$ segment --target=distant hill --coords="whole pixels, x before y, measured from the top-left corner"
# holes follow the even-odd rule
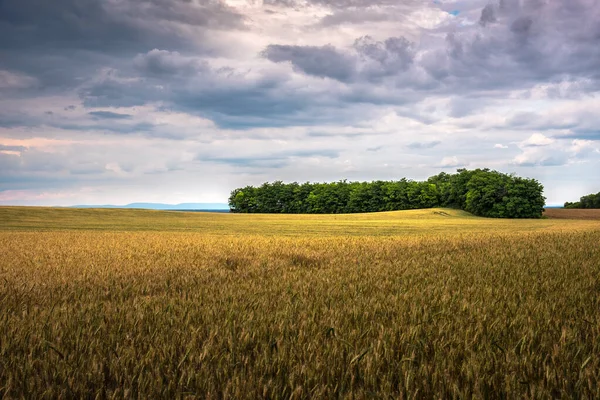
[[[125,205],[75,205],[70,208],[114,208],[137,209],[166,210],[215,210],[224,211],[229,210],[229,206],[224,203],[186,203],[174,204],[152,203],[133,203]]]

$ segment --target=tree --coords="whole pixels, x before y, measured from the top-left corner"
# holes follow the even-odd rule
[[[579,202],[566,202],[564,205],[565,208],[576,209],[600,209],[600,192],[596,194],[592,194],[581,197]]]
[[[545,201],[542,185],[536,181],[485,169],[468,170],[459,168],[456,174],[441,173],[431,177],[425,182],[410,181],[403,178],[398,181],[353,182],[342,181],[330,183],[295,183],[286,184],[280,181],[265,183],[258,187],[247,186],[230,192],[229,204],[232,212],[249,213],[356,213],[440,207],[453,207],[465,210],[479,216],[502,218],[541,218]],[[578,205],[582,207],[600,207],[600,194],[584,196]]]

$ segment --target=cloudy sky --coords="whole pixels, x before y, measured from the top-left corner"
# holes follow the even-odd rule
[[[225,202],[232,188],[269,181],[305,181],[423,179],[441,171],[485,167],[538,179],[545,185],[548,204],[560,204],[600,189],[600,0],[171,0],[0,0],[0,204],[57,205],[145,202]]]

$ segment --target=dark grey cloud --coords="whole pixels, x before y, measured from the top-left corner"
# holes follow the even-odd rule
[[[127,134],[134,134],[143,133],[153,135],[156,126],[154,124],[147,122],[140,122],[131,124],[117,123],[109,120],[105,123],[98,123],[90,124],[78,122],[60,121],[47,123],[48,126],[64,130],[75,131],[94,131]],[[157,134],[159,136],[163,135]]]
[[[221,157],[217,158],[208,158],[201,160],[204,161],[228,165],[236,167],[248,168],[275,169],[286,167],[290,163],[289,159],[273,157]]]
[[[438,68],[444,69],[442,81],[471,90],[482,90],[521,88],[526,88],[537,84],[559,82],[565,79],[590,79],[597,81],[592,90],[598,90],[597,82],[600,76],[600,49],[596,44],[600,36],[600,24],[597,17],[600,13],[600,2],[585,0],[562,0],[550,2],[527,1],[521,2],[503,1],[494,6],[488,6],[483,10],[495,10],[482,12],[482,19],[486,25],[477,31],[452,34],[448,36],[446,56],[439,59]],[[426,67],[429,72],[433,69]]]
[[[390,13],[382,9],[375,8],[373,9],[344,9],[336,10],[334,13],[327,15],[321,19],[319,25],[325,27],[331,27],[346,24],[363,24],[367,22],[376,22],[396,20],[399,18],[395,15]]]
[[[383,146],[375,146],[377,147],[373,147],[367,148],[367,151],[372,152],[376,152],[381,150],[385,147]]]
[[[368,62],[364,72],[370,79],[398,74],[405,72],[412,65],[415,55],[415,50],[413,44],[403,37],[391,37],[383,41],[376,41],[368,35],[355,40],[354,48],[362,58]]]
[[[178,135],[155,131],[157,126],[153,123],[145,121],[133,121],[133,116],[128,114],[116,113],[108,111],[92,111],[87,114],[91,119],[66,118],[53,115],[48,115],[40,116],[23,113],[14,115],[0,115],[0,128],[54,128],[67,131],[84,132],[99,132],[123,134],[143,134],[147,136],[157,136],[174,138]]]
[[[158,101],[169,103],[167,110],[184,112],[211,119],[220,126],[225,128],[242,129],[261,126],[286,126],[291,124],[304,125],[309,123],[307,116],[300,115],[309,106],[308,94],[304,97],[278,86],[268,88],[273,83],[265,82],[257,82],[237,81],[238,85],[229,83],[218,76],[212,76],[216,83],[220,82],[222,86],[205,85],[204,80],[198,81],[181,82],[173,81],[164,82],[160,91],[151,86],[149,81],[129,83],[125,84],[110,80],[97,83],[82,91],[81,95],[86,107],[130,107]]]
[[[319,46],[270,45],[261,53],[264,57],[275,63],[290,62],[295,71],[314,76],[334,79],[344,83],[367,82],[377,82],[386,77],[391,77],[404,73],[412,65],[415,55],[415,50],[412,43],[402,37],[392,37],[382,41],[376,41],[369,36],[357,38],[351,49],[339,49],[331,45]]]
[[[262,57],[274,63],[289,63],[297,74],[329,79],[341,84],[329,92],[313,79],[301,90],[289,83],[290,76],[264,73],[236,67],[233,60],[230,68],[212,68],[207,60],[192,51],[187,35],[194,29],[244,29],[244,17],[235,10],[217,1],[182,1],[153,0],[142,7],[140,0],[125,0],[117,3],[93,1],[84,10],[76,0],[61,0],[51,6],[45,3],[36,10],[27,12],[25,6],[37,5],[39,0],[4,0],[0,6],[5,11],[0,20],[0,55],[15,52],[17,58],[3,58],[40,79],[41,87],[31,89],[32,96],[48,85],[77,86],[85,107],[127,107],[161,102],[166,108],[210,118],[220,126],[234,129],[264,126],[311,125],[339,119],[344,109],[360,103],[369,106],[413,104],[430,95],[470,96],[470,100],[452,101],[449,115],[460,118],[479,112],[488,98],[503,98],[510,89],[531,89],[534,85],[558,82],[567,78],[575,81],[573,92],[596,91],[600,88],[600,52],[596,39],[600,37],[600,28],[593,16],[600,13],[600,6],[587,0],[559,1],[554,3],[502,1],[485,6],[482,2],[466,2],[460,6],[471,10],[478,3],[480,17],[485,23],[459,29],[455,26],[444,42],[437,39],[447,31],[424,32],[422,40],[414,43],[400,36],[377,41],[367,34],[347,46],[270,44],[261,52]],[[330,6],[336,15],[383,15],[385,6],[414,10],[423,2],[369,1],[340,0],[303,3]],[[33,30],[18,39],[32,41],[27,51],[18,51],[5,39],[30,24]],[[0,126],[19,126],[14,118],[4,118]],[[102,68],[103,77],[90,80]],[[431,117],[420,116],[421,120],[436,121]]]
[[[326,132],[318,130],[319,131],[312,131],[308,132],[307,136],[317,138],[337,137],[352,138],[357,138],[373,134],[373,132],[368,130],[363,131],[343,132],[335,132],[337,131],[330,132]]]
[[[123,119],[131,119],[133,115],[127,114],[117,113],[106,111],[92,111],[94,112],[89,112],[88,115],[90,115],[95,118],[100,119],[114,119],[118,120]]]
[[[139,54],[134,60],[134,68],[142,74],[159,77],[175,77],[173,76],[189,77],[208,70],[209,68],[206,62],[201,61],[195,58],[182,56],[179,52],[172,52],[163,50],[154,49],[145,54]]]
[[[501,125],[501,128],[507,128],[525,130],[548,131],[573,129],[579,127],[582,121],[580,120],[565,120],[561,118],[553,118],[550,116],[532,112],[520,112],[508,118],[505,124]]]
[[[503,123],[492,128],[498,131],[509,129],[518,131],[543,133],[548,136],[559,139],[573,139],[600,140],[600,130],[597,128],[600,124],[600,117],[593,107],[581,107],[576,110],[563,111],[560,108],[544,112],[518,112],[511,116]]]
[[[412,15],[415,11],[419,11],[429,7],[436,7],[436,5],[425,3],[421,0],[387,1],[368,1],[338,0],[334,1],[313,1],[306,4],[316,4],[320,6],[330,7],[331,13],[323,17],[317,25],[324,27],[332,27],[342,25],[357,25],[376,22],[392,21],[399,25],[402,24],[411,24]]]
[[[337,120],[340,115],[346,113],[347,104],[338,101],[335,94],[329,93],[326,88],[317,87],[298,90],[296,86],[289,83],[287,76],[264,74],[260,76],[252,75],[252,71],[237,70],[230,68],[213,68],[191,57],[172,52],[154,50],[145,55],[135,57],[133,70],[106,74],[103,78],[82,87],[79,93],[85,106],[97,108],[116,107],[131,107],[157,102],[164,103],[163,110],[183,112],[211,119],[220,127],[235,129],[244,129],[263,126],[280,126],[322,124],[329,124]],[[139,60],[157,56],[160,58],[160,73],[154,68],[141,68]]]
[[[107,111],[91,111],[87,115],[92,118],[87,119],[67,118],[46,113],[39,115],[24,113],[4,115],[0,114],[0,128],[33,128],[48,127],[71,131],[89,132],[90,131],[107,132],[125,134],[132,134],[141,133],[153,135],[155,132],[156,125],[152,123],[143,121],[132,121],[133,116],[129,114],[118,113]]]
[[[435,147],[442,143],[440,142],[442,141],[431,141],[427,142],[414,142],[407,145],[408,148],[417,150],[430,149]]]
[[[533,21],[532,17],[526,16],[521,16],[513,21],[510,27],[510,31],[518,35],[525,36],[529,34],[533,25]]]
[[[595,81],[597,70],[587,58],[581,58],[569,49],[590,46],[591,42],[559,43],[560,36],[556,36],[554,26],[567,23],[560,13],[564,7],[538,4],[537,13],[532,13],[533,6],[526,7],[516,3],[504,2],[493,7],[494,19],[488,18],[485,26],[477,26],[448,35],[446,42],[430,49],[400,37],[377,41],[368,36],[358,38],[349,48],[271,44],[264,49],[261,56],[275,63],[290,63],[297,73],[335,80],[347,87],[325,96],[289,89],[281,76],[266,77],[250,82],[233,68],[227,71],[213,71],[204,61],[176,52],[155,49],[135,57],[131,77],[140,79],[107,79],[84,88],[81,92],[85,105],[96,107],[125,107],[161,101],[174,109],[192,113],[212,119],[221,127],[238,128],[262,126],[278,126],[311,124],[306,114],[323,107],[323,101],[329,102],[328,109],[341,109],[351,103],[378,105],[387,104],[402,104],[417,101],[428,95],[469,94],[471,99],[452,102],[450,115],[461,118],[480,110],[486,104],[486,98],[503,98],[507,90],[529,88],[550,82],[558,82],[565,77]],[[589,52],[600,61],[600,53],[595,45]],[[569,25],[573,32],[580,33],[577,25]],[[598,85],[590,84],[585,89],[594,91]],[[584,10],[570,7],[571,13]],[[591,34],[583,31],[584,39]],[[318,117],[312,123],[320,122]]]
[[[258,86],[253,86],[236,88],[232,87],[221,90],[210,89],[204,92],[177,88],[173,94],[173,106],[179,110],[209,118],[223,128],[238,129],[266,126],[270,127],[296,125],[309,125],[320,119],[316,114],[310,123],[310,117],[304,114],[309,105],[307,98],[285,91],[290,97],[285,97],[282,86],[282,92],[264,90],[259,84]]]
[[[299,6],[303,3],[297,0],[263,0],[263,4],[266,6],[287,7],[297,7]]]
[[[217,29],[234,28],[243,26],[243,16],[220,1],[216,0],[126,0],[117,2],[98,0],[81,1],[77,0],[3,0],[0,4],[0,49],[61,49],[104,50],[112,52],[119,50],[131,51],[148,49],[156,46],[181,47],[184,42],[182,33],[173,28],[172,24],[180,24],[185,26]]]
[[[541,115],[533,112],[519,112],[509,118],[506,122],[505,126],[513,128],[521,127],[526,126],[532,123],[532,122],[540,119]]]
[[[303,158],[320,157],[333,159],[339,157],[339,152],[335,150],[305,150],[278,152],[270,155],[258,156],[221,157],[210,157],[199,155],[196,159],[197,161],[210,162],[230,165],[235,167],[252,168],[281,168],[290,165],[296,158]]]
[[[0,151],[6,151],[19,152],[23,152],[27,150],[27,148],[23,146],[14,146],[4,145],[0,144]]]
[[[491,103],[489,99],[473,97],[474,98],[456,97],[450,102],[448,111],[448,115],[454,118],[462,118],[478,113],[484,112],[487,106]]]
[[[590,128],[592,129],[580,128],[569,130],[569,131],[565,133],[559,133],[553,136],[559,139],[580,139],[596,141],[600,141],[600,129],[598,129]]]
[[[488,4],[482,10],[480,18],[479,23],[484,26],[491,23],[496,22],[496,13],[494,5],[490,4]]]
[[[595,99],[600,88],[600,4],[594,0],[444,0],[439,2],[416,0],[267,0],[261,10],[259,2],[249,2],[235,9],[219,1],[191,0],[0,0],[0,136],[0,190],[57,192],[84,187],[123,196],[124,190],[143,197],[154,194],[157,183],[173,189],[162,192],[192,195],[190,181],[214,181],[214,194],[226,196],[230,185],[244,185],[249,176],[275,174],[289,180],[315,180],[359,177],[363,179],[385,178],[398,173],[432,175],[438,169],[465,166],[507,165],[518,150],[513,166],[545,171],[536,167],[562,164],[574,174],[595,181],[600,136]],[[495,142],[510,146],[503,153],[493,150]],[[4,194],[1,198],[27,198],[28,194]],[[402,165],[391,148],[402,151]],[[310,147],[317,150],[281,150]],[[202,193],[211,190],[202,182]],[[269,19],[268,10],[278,14]]]
[[[3,128],[29,127],[34,127],[39,125],[39,118],[34,118],[27,114],[20,112],[22,113],[0,114],[0,127]]]
[[[600,38],[600,2],[584,0],[546,2],[529,0],[523,2],[503,0],[480,7],[479,25],[458,29],[453,24],[439,30],[436,35],[447,33],[445,43],[436,42],[435,36],[422,38],[421,43],[411,43],[403,38],[391,38],[377,42],[367,37],[359,38],[352,47],[269,45],[262,54],[273,62],[290,62],[295,71],[308,75],[331,78],[346,84],[353,84],[361,82],[381,83],[385,81],[390,89],[419,90],[422,94],[429,93],[444,94],[469,93],[474,97],[503,98],[508,90],[530,89],[538,85],[555,84],[568,80],[574,88],[569,91],[547,89],[547,96],[561,97],[600,90],[600,46],[596,46]],[[469,115],[472,110],[468,108],[453,113],[459,117]]]
[[[263,51],[262,55],[269,60],[277,63],[284,62],[290,62],[296,71],[300,71],[308,75],[331,78],[346,83],[360,81],[377,81],[387,76],[392,76],[406,71],[412,63],[415,55],[412,43],[402,37],[391,37],[384,41],[377,41],[369,36],[359,37],[354,43],[352,50],[348,51],[339,50],[330,45],[322,46],[308,46],[270,45]]]
[[[161,51],[150,52],[161,55],[162,62],[170,66],[169,73],[160,74],[137,67],[130,71],[108,73],[102,78],[82,87],[79,93],[85,107],[99,108],[140,106],[145,104],[162,103],[165,110],[183,112],[210,119],[222,128],[245,129],[256,127],[270,127],[328,125],[344,120],[349,123],[370,116],[372,105],[407,104],[418,100],[413,93],[387,91],[370,84],[350,84],[346,90],[330,90],[330,84],[316,85],[314,81],[300,86],[284,74],[257,74],[252,71],[229,68],[212,68],[204,63],[192,73],[188,68],[190,64],[199,65],[192,57]],[[377,80],[382,71],[373,71],[372,79]],[[136,55],[134,65],[142,57]],[[176,60],[167,60],[170,56]]]
[[[262,55],[269,60],[277,63],[284,62],[290,62],[296,70],[301,71],[309,75],[332,78],[343,82],[351,80],[354,74],[356,73],[355,68],[356,61],[352,56],[339,51],[334,47],[330,45],[322,46],[302,46],[280,45],[270,45],[263,51]]]
[[[282,83],[275,80],[266,79],[261,81],[251,81],[244,79],[238,80],[234,79],[229,80],[225,77],[216,75],[214,79],[218,79],[215,83],[220,82],[223,86],[212,85],[187,88],[178,87],[174,89],[173,97],[174,103],[181,108],[190,112],[199,111],[216,117],[220,115],[244,118],[261,117],[267,119],[271,117],[275,118],[279,115],[303,111],[308,105],[307,101],[310,93],[303,95],[291,92]],[[197,91],[201,88],[205,89],[201,92]]]
[[[139,80],[127,81],[121,81],[110,76],[107,76],[100,80],[85,85],[78,91],[85,107],[93,108],[112,107],[131,107],[157,101],[161,98],[161,91],[154,86],[149,85],[144,82]],[[167,92],[161,99],[169,101]]]
[[[82,83],[101,68],[119,66],[123,58],[129,58],[132,53],[145,53],[155,48],[167,48],[171,50],[209,51],[214,30],[244,29],[244,16],[219,0],[124,0],[120,1],[84,0],[1,0],[0,5],[0,68],[21,72],[39,79],[38,89],[74,87]]]
[[[2,152],[0,152],[0,170],[4,171],[0,175],[0,190],[6,187],[3,184],[3,180],[9,178],[2,178],[5,176],[10,176],[13,171],[17,171],[19,167],[20,161],[19,156]]]
[[[263,0],[263,5],[296,8],[314,5],[329,7],[335,9],[346,9],[350,7],[363,8],[367,8],[379,6],[393,6],[404,7],[422,5],[422,1],[418,0],[404,0],[400,2],[396,0]]]

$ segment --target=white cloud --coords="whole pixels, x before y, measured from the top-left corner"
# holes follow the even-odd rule
[[[444,157],[441,161],[439,165],[442,168],[453,168],[466,165],[462,162],[456,156],[452,156],[450,157]]]
[[[519,144],[521,148],[522,147],[538,147],[547,146],[552,144],[556,141],[554,139],[546,137],[546,136],[540,133],[534,133],[534,134],[530,136],[527,140],[523,141]]]
[[[593,141],[590,140],[574,139],[571,144],[570,151],[576,155],[579,155],[583,153],[598,151],[600,147],[600,145]]]
[[[567,154],[558,149],[526,148],[523,152],[515,157],[513,163],[520,166],[543,166],[547,167],[556,166],[561,166],[567,164],[569,160]]]
[[[598,148],[595,141],[577,139],[573,140],[564,139],[558,140],[546,140],[547,138],[541,135],[534,138],[530,138],[519,145],[522,152],[513,159],[513,164],[523,166],[544,166],[548,167],[557,166],[564,166],[577,163],[585,163],[594,159],[594,153]]]

